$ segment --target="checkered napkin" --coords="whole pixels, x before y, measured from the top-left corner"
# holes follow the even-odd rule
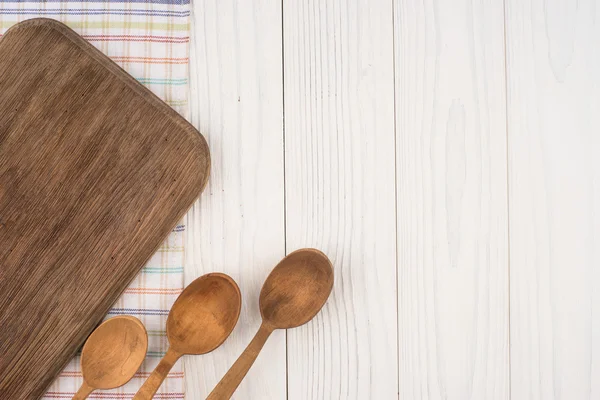
[[[20,0],[0,1],[0,33],[4,33],[11,26],[26,19],[41,17],[57,19],[68,25],[108,56],[182,115],[187,116],[188,53],[190,0],[121,0],[97,1],[92,0],[74,1],[47,0],[38,2]],[[128,384],[115,390],[94,392],[89,398],[110,399],[131,399],[164,354],[168,344],[165,331],[167,315],[173,303],[183,288],[184,225],[180,223],[110,311],[108,317],[125,314],[139,317],[149,333],[149,347],[146,359],[141,369]],[[75,357],[62,372],[43,398],[48,399],[70,399],[82,382],[79,357]],[[156,395],[154,399],[184,399],[183,365],[179,361],[168,376]]]

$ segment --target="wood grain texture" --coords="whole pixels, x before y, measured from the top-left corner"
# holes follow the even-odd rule
[[[289,332],[289,398],[508,399],[590,399],[600,398],[600,322],[597,290],[600,283],[597,254],[600,220],[595,206],[600,166],[595,156],[598,149],[598,45],[598,2],[543,0],[493,2],[462,0],[457,2],[393,0],[395,63],[399,394],[393,394],[388,376],[395,367],[391,359],[395,311],[390,309],[390,240],[395,234],[387,225],[392,218],[390,171],[395,161],[388,151],[390,87],[394,85],[394,74],[389,73],[389,2],[352,0],[339,5],[334,2],[283,2],[285,55],[287,249],[315,245],[332,254],[338,276],[331,303],[317,319],[299,332]],[[264,65],[265,50],[245,57],[242,65],[221,62],[222,70],[234,77],[264,77],[265,68],[273,74],[280,59]],[[212,44],[214,32],[219,32],[220,42],[255,49],[265,40],[231,37],[233,26],[195,18]],[[213,115],[240,118],[220,102],[200,110],[228,141],[231,137]],[[211,234],[219,243],[239,243],[240,231],[219,229],[224,238]],[[235,14],[248,33],[248,23],[266,15],[255,2],[252,16]],[[276,34],[277,14],[273,11],[258,31]],[[231,207],[255,199],[257,194],[237,192]],[[251,370],[260,379],[274,373],[267,362]],[[261,91],[276,90],[280,81],[262,79]],[[268,242],[280,243],[275,235],[260,243],[267,252]],[[229,20],[229,7],[216,21]],[[509,272],[511,316],[509,321]]]
[[[189,227],[185,274],[187,282],[199,275],[216,270],[226,272],[237,281],[242,291],[242,312],[236,329],[222,347],[203,357],[186,357],[186,393],[189,399],[204,399],[240,355],[260,326],[259,295],[262,284],[273,267],[284,255],[283,120],[281,21],[281,2],[270,0],[238,0],[234,1],[194,1],[191,52],[191,121],[206,133],[212,152],[214,166],[206,194],[188,215]],[[252,369],[235,394],[236,399],[285,399],[286,393],[285,331],[278,331],[273,334]]]
[[[333,261],[336,279],[331,297],[321,312],[307,325],[288,331],[288,399],[389,399],[397,397],[396,273],[395,228],[393,38],[391,1],[284,1],[283,12],[284,39],[286,194],[286,245],[288,250],[304,247],[315,247],[325,252]]]
[[[397,155],[399,365],[400,399],[506,399],[509,395],[508,217],[507,212],[505,92],[503,12],[502,3],[468,0],[452,2],[395,0],[396,119]]]
[[[75,352],[200,193],[208,178],[209,156],[206,143],[194,128],[117,66],[63,24],[49,20],[31,20],[11,28],[0,42],[0,309],[0,399],[37,399]]]
[[[529,0],[525,1],[506,0],[507,47],[509,175],[511,274],[511,348],[512,398],[518,400],[599,399],[600,395],[600,200],[600,135],[600,52],[600,9],[597,2],[584,0],[578,2]]]

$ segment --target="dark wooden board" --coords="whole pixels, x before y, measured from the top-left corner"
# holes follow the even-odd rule
[[[63,24],[44,18],[21,23],[10,29],[0,41],[0,399],[35,399],[41,396],[130,282],[199,195],[207,181],[210,161],[206,141],[192,126],[100,52]]]

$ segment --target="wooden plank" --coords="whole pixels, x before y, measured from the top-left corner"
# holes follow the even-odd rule
[[[261,321],[258,303],[260,289],[269,272],[284,255],[284,221],[282,91],[281,2],[273,0],[199,1],[194,3],[193,12],[191,54],[191,99],[192,121],[206,136],[212,151],[213,167],[205,195],[188,215],[189,230],[187,251],[186,281],[211,271],[225,272],[234,278],[240,286],[243,297],[243,308],[238,325],[225,344],[208,356],[186,358],[186,389],[191,399],[204,399],[245,348],[257,330]],[[234,397],[240,399],[283,399],[286,395],[285,332],[275,332]]]
[[[286,246],[288,252],[307,246],[321,248],[334,262],[335,280],[333,292],[323,311],[308,325],[288,331],[288,399],[389,399],[397,396],[397,370],[394,157],[393,37],[391,2],[360,0],[341,3],[333,0],[284,1],[284,41],[286,184]]]
[[[577,2],[530,0],[506,0],[509,146],[509,189],[511,269],[511,352],[512,398],[517,399],[600,399],[600,282],[599,256],[600,240],[600,161],[598,157],[600,150],[600,117],[597,112],[600,105],[600,59],[597,52],[600,45],[599,8],[597,2],[584,0]]]
[[[204,188],[208,177],[210,159],[205,140],[191,125],[100,52],[62,23],[45,19],[35,19],[13,26],[0,41],[0,399],[35,399],[41,396],[169,233]]]
[[[395,0],[395,31],[397,174],[398,286],[399,338],[399,394],[401,399],[507,399],[509,394],[509,334],[506,145],[503,3],[463,0],[452,2]]]

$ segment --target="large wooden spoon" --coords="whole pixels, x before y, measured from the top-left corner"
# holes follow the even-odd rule
[[[315,249],[301,249],[292,253],[282,260],[273,270],[265,282],[260,294],[260,308],[263,321],[256,335],[245,350],[207,398],[207,400],[229,400],[256,359],[271,333],[276,329],[287,329],[297,327],[310,321],[320,310],[330,295],[333,285],[333,269],[330,261],[323,253]]]
[[[118,316],[103,322],[89,337],[82,350],[81,359],[81,366],[84,382],[72,400],[83,400],[93,391],[97,389],[112,389],[122,386],[130,380],[141,365],[145,357],[148,345],[147,331],[141,321],[134,317],[128,316]]]
[[[204,354],[210,352],[221,345],[230,334],[235,326],[239,317],[241,309],[241,295],[238,287],[234,280],[225,274],[217,273],[212,273],[200,277],[187,286],[175,302],[169,313],[167,321],[167,335],[170,346],[166,354],[144,384],[136,394],[133,400],[148,400],[152,398],[177,360],[184,354]]]

